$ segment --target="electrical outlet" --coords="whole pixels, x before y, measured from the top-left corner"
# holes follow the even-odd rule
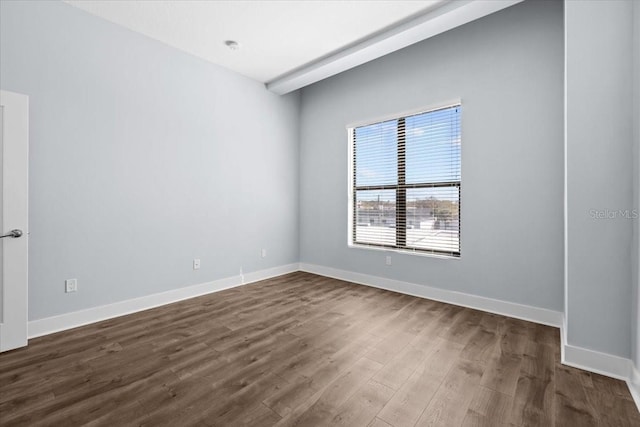
[[[194,259],[193,262],[193,270],[197,270],[200,269],[201,263],[200,259]]]
[[[267,256],[267,250],[263,248],[261,251],[261,256],[262,258],[266,258]]]
[[[391,256],[386,256],[386,264],[387,266],[391,266],[392,265],[392,261]]]
[[[77,279],[68,279],[66,280],[65,281],[65,291],[66,293],[75,292],[77,291]]]

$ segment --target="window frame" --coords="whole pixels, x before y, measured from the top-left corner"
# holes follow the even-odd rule
[[[397,135],[404,134],[405,119],[409,117],[454,107],[462,107],[462,99],[456,99],[430,106],[389,115],[375,119],[357,122],[347,125],[348,147],[348,247],[355,248],[398,252],[431,257],[453,259],[461,259],[462,209],[461,197],[462,181],[462,150],[460,154],[460,181],[443,181],[427,183],[406,184],[405,174],[406,170],[400,167],[401,161],[397,158],[398,176],[397,182],[393,184],[363,186],[355,187],[356,160],[354,155],[355,129],[361,127],[372,125],[391,120],[398,120]],[[407,190],[417,188],[437,188],[440,187],[458,187],[458,250],[454,251],[434,249],[423,249],[406,246],[406,220],[407,216],[406,199]],[[396,245],[379,243],[356,242],[357,211],[356,206],[357,191],[365,190],[394,190],[396,194]],[[406,137],[398,137],[397,142],[398,152],[403,158],[404,164],[406,164],[405,149]],[[460,137],[462,142],[462,119],[460,115]],[[404,224],[400,233],[398,229],[399,223]]]

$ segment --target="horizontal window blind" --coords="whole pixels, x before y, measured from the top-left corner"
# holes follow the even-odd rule
[[[461,135],[460,124],[461,106],[457,104],[426,112],[354,128],[351,133],[352,141],[353,172],[351,193],[353,210],[351,243],[355,244],[394,248],[459,256],[460,250]]]

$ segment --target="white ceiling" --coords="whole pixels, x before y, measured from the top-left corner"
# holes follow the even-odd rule
[[[315,60],[343,48],[438,4],[444,0],[402,1],[264,1],[128,0],[67,0],[66,2],[88,12],[192,54],[240,73],[261,82],[265,83]],[[222,43],[229,39],[238,41],[242,47],[233,52]]]
[[[73,6],[266,84],[268,89],[279,94],[287,93],[458,26],[510,6],[523,0],[252,0],[63,0]],[[228,39],[240,43],[240,50],[230,50],[224,43]]]

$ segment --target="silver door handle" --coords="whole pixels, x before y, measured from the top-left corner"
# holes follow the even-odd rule
[[[0,240],[2,238],[12,237],[10,238],[18,238],[22,236],[23,234],[22,230],[17,229],[13,229],[15,230],[12,230],[7,234],[0,236]]]

